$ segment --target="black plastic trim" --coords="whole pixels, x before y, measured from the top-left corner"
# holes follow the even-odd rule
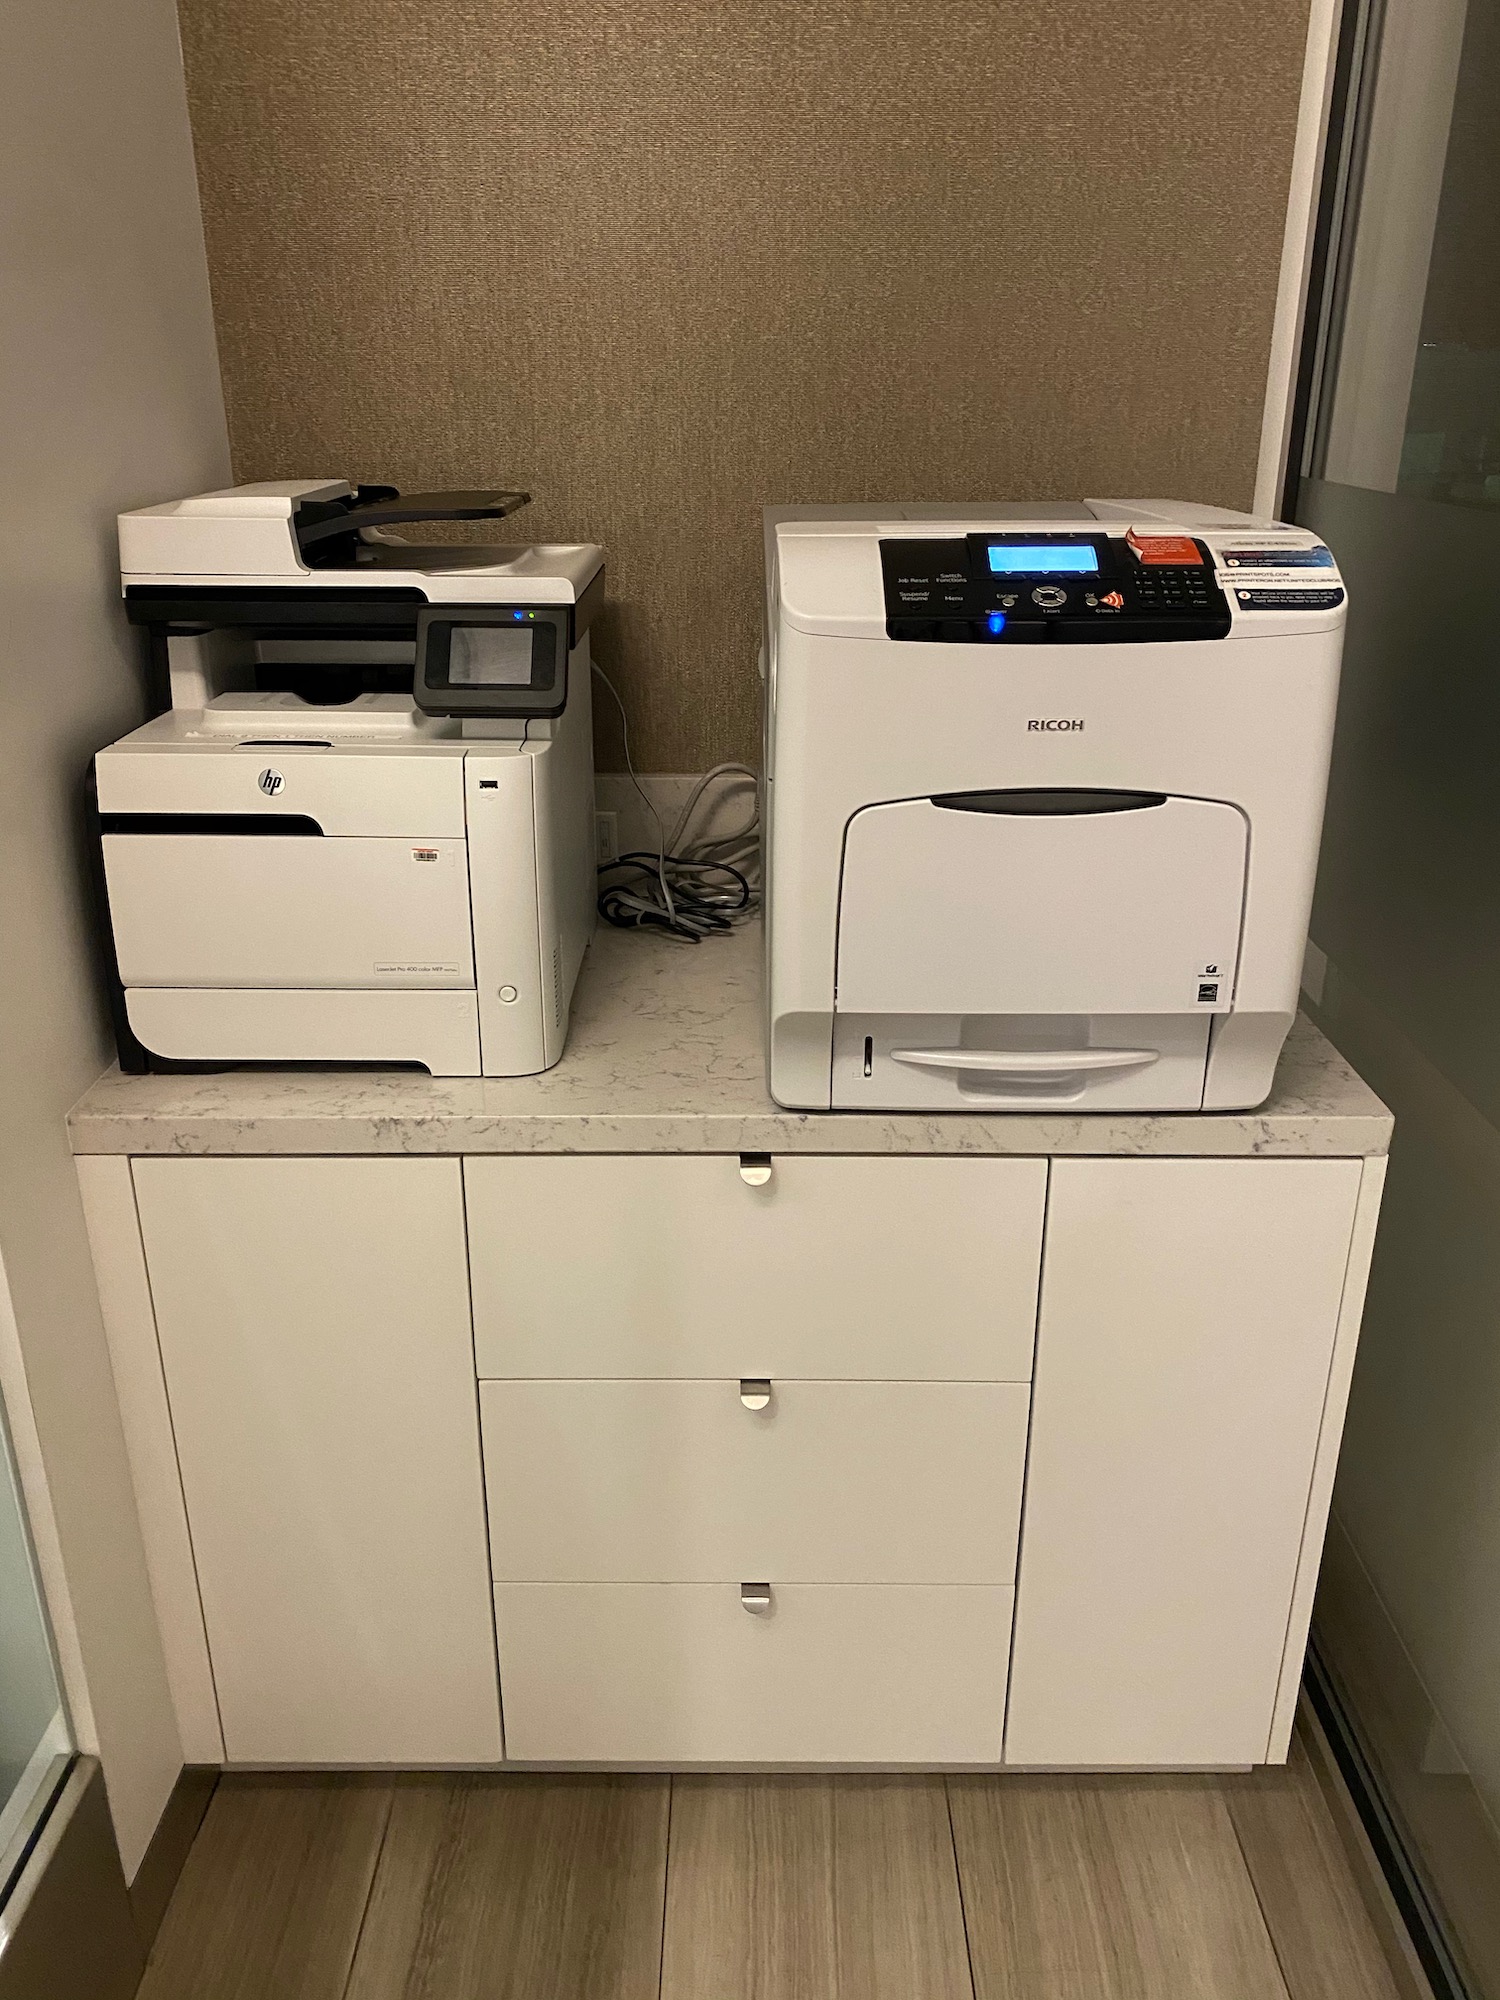
[[[393,637],[408,638],[414,635],[417,610],[429,602],[422,591],[411,586],[380,587],[352,582],[344,585],[254,585],[246,586],[128,585],[125,591],[126,614],[131,623],[186,633],[225,628],[261,628],[282,633],[306,629],[311,635],[331,625],[385,629]]]
[[[999,815],[1055,816],[1088,815],[1152,809],[1166,804],[1167,794],[1114,789],[1058,788],[1010,788],[932,796],[931,803],[940,809]]]
[[[315,818],[302,814],[270,813],[151,813],[107,812],[98,814],[100,835],[219,835],[248,836],[322,837],[325,831]]]
[[[570,607],[568,644],[571,653],[604,605],[605,567],[602,563],[576,603]]]

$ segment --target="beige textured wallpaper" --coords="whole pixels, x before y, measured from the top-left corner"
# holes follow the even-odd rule
[[[421,486],[522,483],[537,496],[518,531],[606,544],[611,602],[596,647],[625,692],[641,768],[690,770],[757,750],[760,509],[767,502],[1075,497],[1083,493],[1167,493],[1244,506],[1252,486],[1305,34],[1307,0],[761,0],[731,8],[697,0],[179,0],[236,476],[345,475]],[[618,766],[617,733],[601,729],[601,764]]]

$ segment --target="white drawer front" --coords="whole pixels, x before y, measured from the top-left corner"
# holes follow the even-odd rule
[[[798,1382],[774,1384],[765,1410],[746,1408],[738,1379],[711,1381],[492,1381],[481,1384],[481,1412],[493,1566],[496,1580],[520,1582],[701,1582],[773,1577],[796,1582],[997,1584],[1014,1582],[1029,1404],[1028,1384]]]
[[[770,1610],[748,1613],[734,1584],[501,1584],[496,1593],[507,1757],[514,1760],[648,1763],[998,1763],[1000,1756],[1013,1591],[1008,1587],[772,1585]]]
[[[737,1156],[472,1157],[465,1162],[477,1356],[481,1377],[737,1377],[1023,1381],[1030,1376],[1047,1168],[1044,1160],[777,1156],[765,1186],[747,1185]]]

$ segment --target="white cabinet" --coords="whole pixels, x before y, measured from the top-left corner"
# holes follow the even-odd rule
[[[481,1377],[628,1377],[1023,1381],[1030,1377],[1047,1165],[1036,1159],[777,1156],[763,1185],[746,1184],[737,1155],[484,1157],[465,1161],[478,1366]]]
[[[511,1582],[734,1582],[1012,1584],[1014,1579],[1029,1401],[1027,1384],[796,1382],[749,1386],[748,1408],[740,1381],[485,1382],[480,1390],[494,1577]]]
[[[1086,1767],[1247,1765],[1284,1754],[1378,1196],[1380,1163],[1355,1159],[793,1156],[758,1164],[735,1156],[146,1158],[120,1168],[108,1231],[145,1251],[128,1307],[106,1300],[157,1593],[179,1682],[220,1717],[229,1764],[924,1763]]]
[[[766,1608],[747,1612],[738,1587],[720,1584],[516,1584],[496,1589],[509,1754],[515,1760],[656,1763],[994,1763],[1000,1755],[1012,1591],[1006,1587],[773,1585]]]
[[[244,1159],[138,1159],[134,1179],[170,1412],[228,1762],[279,1764],[486,1763],[500,1758],[501,1746],[458,1161],[439,1159]]]
[[[1359,1160],[1236,1159],[1069,1159],[1053,1163],[1006,1741],[1006,1762],[1028,1765],[1238,1765],[1266,1760],[1362,1179]]]

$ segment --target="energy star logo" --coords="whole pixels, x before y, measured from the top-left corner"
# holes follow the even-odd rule
[[[282,791],[285,781],[282,773],[269,767],[260,773],[257,781],[260,790],[269,797],[274,797]]]

